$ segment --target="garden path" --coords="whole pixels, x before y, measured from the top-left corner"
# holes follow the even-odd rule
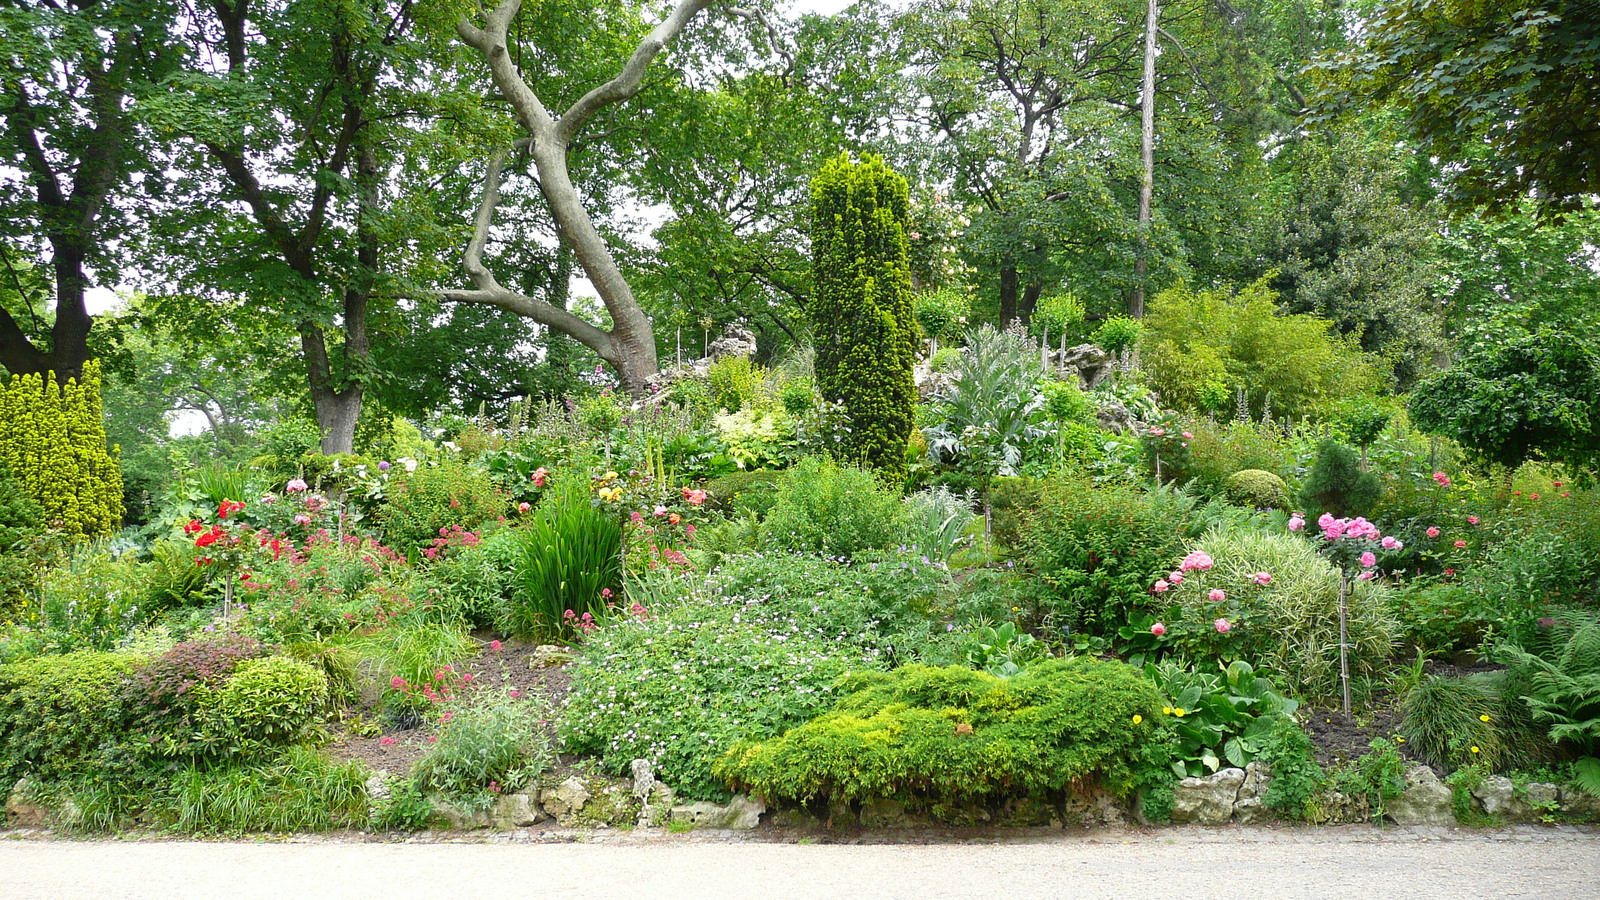
[[[848,843],[779,842],[731,834],[604,834],[573,842],[532,843],[527,834],[509,833],[467,842],[368,842],[311,837],[281,842],[72,841],[41,839],[0,840],[0,896],[10,900],[149,898],[427,898],[451,896],[566,898],[757,898],[779,900],[810,898],[1005,898],[1226,898],[1230,900],[1296,900],[1300,898],[1600,898],[1600,830],[1565,827],[1478,831],[1353,828],[1297,829],[1249,828],[1071,832],[923,843],[874,843],[879,836],[851,838]]]

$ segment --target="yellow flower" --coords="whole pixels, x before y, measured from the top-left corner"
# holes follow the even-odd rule
[[[1142,723],[1142,716],[1138,714],[1134,714],[1132,718],[1133,724],[1137,725]]]
[[[1479,717],[1481,721],[1487,723],[1491,721],[1491,716],[1484,714]]]
[[[1173,711],[1173,715],[1177,717],[1181,717],[1185,716],[1186,712],[1183,708],[1175,708]]]
[[[1397,743],[1405,743],[1405,738],[1401,736],[1397,736],[1395,739]]]
[[[1163,707],[1163,714],[1167,715],[1171,715],[1173,713],[1173,709],[1169,706],[1165,706],[1167,707]]]
[[[1480,748],[1475,745],[1470,747],[1470,751],[1475,754],[1480,753]]]
[[[608,482],[617,479],[619,476],[616,471],[607,471],[602,477],[603,480]]]

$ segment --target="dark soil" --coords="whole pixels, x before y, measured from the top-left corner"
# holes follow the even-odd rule
[[[1354,760],[1369,752],[1374,739],[1392,739],[1398,721],[1391,704],[1383,704],[1357,715],[1348,717],[1339,709],[1309,707],[1302,710],[1303,722],[1312,742],[1316,761],[1326,769]]]
[[[333,741],[327,749],[332,757],[343,761],[360,760],[373,770],[404,777],[427,752],[437,739],[438,721],[431,717],[410,728],[386,720],[377,708],[378,692],[375,688],[364,692],[356,718],[347,719],[343,727],[336,728]],[[570,687],[571,676],[566,665],[534,668],[536,645],[515,641],[502,641],[498,651],[489,649],[492,636],[477,634],[484,649],[479,655],[453,663],[455,671],[471,678],[463,680],[450,703],[454,705],[469,705],[484,691],[518,690],[526,696],[544,698],[552,711],[561,708]],[[357,721],[365,723],[383,722],[382,732],[369,737],[351,732]],[[554,718],[548,725],[550,739],[555,745]]]

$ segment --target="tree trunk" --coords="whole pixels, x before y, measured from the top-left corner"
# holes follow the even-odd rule
[[[1001,328],[1007,327],[1018,317],[1019,283],[1018,272],[1014,263],[1007,261],[1002,264],[999,273],[999,320]]]
[[[1038,282],[1030,282],[1022,294],[1017,309],[1018,316],[1025,324],[1031,322],[1031,318],[1036,310],[1038,301],[1042,293],[1042,285]]]
[[[1158,0],[1148,0],[1142,91],[1142,172],[1138,226],[1139,247],[1135,267],[1135,283],[1129,309],[1131,317],[1141,318],[1144,314],[1150,238],[1149,237],[1153,188],[1153,160],[1156,40],[1159,11]]]

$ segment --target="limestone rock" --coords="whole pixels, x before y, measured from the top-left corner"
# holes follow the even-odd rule
[[[1266,808],[1258,797],[1249,797],[1237,801],[1233,808],[1233,820],[1240,824],[1254,824],[1270,820],[1273,814]]]
[[[1099,427],[1119,435],[1134,432],[1134,420],[1132,414],[1120,401],[1111,400],[1098,407],[1096,411],[1096,416]]]
[[[1092,389],[1107,379],[1111,372],[1111,359],[1107,353],[1095,344],[1082,344],[1054,354],[1058,365],[1063,369],[1076,371],[1085,390]]]
[[[562,782],[552,790],[541,794],[541,804],[545,812],[559,820],[563,820],[583,810],[591,796],[583,779],[573,776]]]
[[[754,333],[740,324],[730,323],[726,328],[722,336],[710,343],[707,349],[706,359],[713,361],[728,357],[742,356],[747,357],[753,356],[757,350],[757,340]]]
[[[1600,798],[1573,786],[1567,786],[1562,789],[1558,800],[1560,812],[1569,818],[1582,822],[1593,822],[1600,821]]]
[[[365,782],[365,790],[370,802],[376,803],[388,800],[391,795],[388,779],[389,772],[381,770],[372,774]]]
[[[1246,771],[1236,768],[1226,768],[1204,778],[1183,778],[1175,791],[1172,820],[1176,824],[1223,825],[1231,820],[1234,806],[1246,778]]]
[[[1240,801],[1259,798],[1265,794],[1271,782],[1271,770],[1269,765],[1259,760],[1248,763],[1245,768],[1245,780],[1240,789],[1238,797]]]
[[[450,828],[458,830],[488,828],[491,824],[489,810],[467,811],[436,796],[429,799],[435,814],[448,822]]]
[[[537,669],[563,665],[572,660],[573,656],[572,652],[566,648],[556,645],[539,645],[535,649],[530,661],[530,668]]]
[[[49,815],[49,810],[36,802],[29,796],[31,784],[27,778],[18,780],[5,801],[5,812],[10,825],[16,827],[34,827],[44,825]]]
[[[1428,825],[1433,826],[1450,826],[1456,824],[1452,803],[1452,790],[1446,785],[1441,783],[1431,768],[1424,765],[1411,766],[1405,774],[1406,789],[1401,796],[1386,805],[1385,812],[1396,824],[1404,826]]]
[[[860,813],[860,823],[865,828],[876,829],[904,827],[910,823],[904,804],[892,799],[877,799],[863,804]]]
[[[1486,814],[1500,817],[1507,821],[1515,821],[1525,817],[1526,807],[1516,795],[1514,785],[1508,778],[1501,776],[1492,776],[1484,779],[1482,783],[1472,790],[1472,794]]]
[[[648,760],[636,759],[631,762],[631,767],[634,778],[633,785],[633,796],[641,804],[637,824],[641,827],[657,827],[669,817],[676,796],[670,787],[655,778],[652,764]]]
[[[744,830],[754,829],[759,823],[760,817],[766,810],[765,804],[742,795],[735,795],[729,803],[725,805],[704,801],[672,807],[671,820],[699,827]]]
[[[490,817],[494,828],[505,829],[528,826],[537,823],[542,817],[537,800],[537,788],[529,788],[530,792],[521,792],[503,795],[497,799],[491,811]]]

